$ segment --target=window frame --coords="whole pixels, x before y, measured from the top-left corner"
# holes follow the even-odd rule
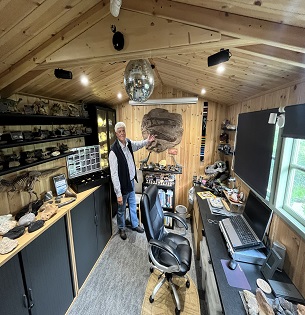
[[[300,166],[293,162],[296,155],[296,150],[294,147],[294,140],[298,140],[291,138],[281,138],[281,131],[279,134],[278,147],[276,162],[279,166],[275,168],[275,174],[273,174],[274,182],[273,188],[270,195],[270,205],[277,214],[282,218],[295,230],[305,238],[305,220],[301,217],[290,207],[286,201],[287,196],[286,193],[286,189],[287,185],[291,185],[292,180],[290,175],[291,169],[300,169]],[[302,167],[301,168],[302,171],[305,171]]]

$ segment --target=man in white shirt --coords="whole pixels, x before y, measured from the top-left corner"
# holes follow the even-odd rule
[[[156,138],[150,134],[146,140],[136,141],[132,141],[126,138],[126,125],[122,122],[118,122],[115,126],[115,131],[117,139],[110,148],[109,158],[111,177],[118,204],[117,221],[120,236],[124,241],[127,238],[125,230],[125,219],[126,203],[128,202],[130,213],[131,228],[139,233],[143,233],[144,229],[139,226],[136,210],[136,200],[134,186],[134,180],[137,180],[136,171],[133,152],[138,150],[151,143]]]

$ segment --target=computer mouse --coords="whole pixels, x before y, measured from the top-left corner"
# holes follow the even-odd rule
[[[235,270],[237,266],[237,262],[233,259],[232,258],[229,262],[228,266],[231,270]]]

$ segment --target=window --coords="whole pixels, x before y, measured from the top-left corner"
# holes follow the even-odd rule
[[[294,139],[292,145],[290,160],[288,170],[288,175],[286,183],[285,195],[284,200],[283,209],[287,211],[305,226],[305,167],[305,140],[298,139]]]
[[[305,139],[300,139],[284,138],[282,148],[282,159],[280,165],[279,172],[278,170],[277,191],[275,201],[275,207],[280,210],[283,214],[287,213],[294,218],[293,224],[296,225],[296,223],[305,228],[305,151]]]

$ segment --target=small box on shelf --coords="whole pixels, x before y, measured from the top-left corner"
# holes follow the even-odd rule
[[[242,202],[235,202],[231,200],[230,195],[227,191],[224,190],[224,193],[227,200],[227,205],[228,207],[225,206],[228,211],[235,213],[242,213],[244,208],[244,203]]]

